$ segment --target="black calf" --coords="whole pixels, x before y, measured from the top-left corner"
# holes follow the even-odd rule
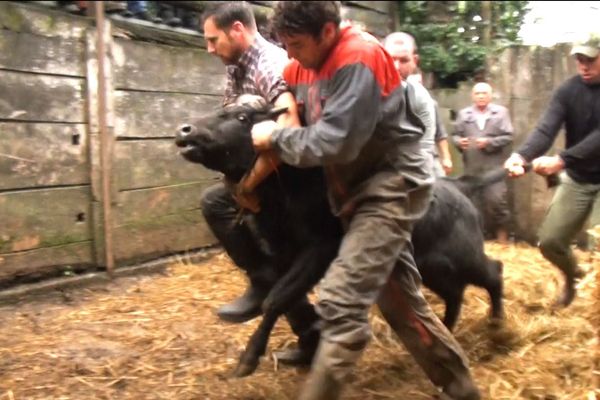
[[[272,250],[273,264],[278,267],[280,278],[270,291],[263,305],[263,319],[247,345],[235,372],[236,376],[250,375],[257,368],[259,357],[265,353],[269,335],[278,317],[306,299],[306,294],[322,277],[336,254],[343,233],[339,222],[330,212],[325,193],[325,183],[320,169],[299,169],[283,165],[277,174],[273,174],[257,188],[262,211],[250,217],[255,219],[259,233],[265,237]],[[502,317],[501,298],[502,294],[501,263],[488,260],[483,251],[483,240],[477,212],[468,199],[457,189],[456,184],[448,180],[442,180],[435,184],[433,201],[427,214],[416,224],[413,235],[416,262],[423,276],[423,282],[446,301],[447,307],[444,323],[451,328],[457,319],[463,292],[467,283],[482,286],[488,290],[492,299],[492,316]],[[237,182],[251,166],[255,156],[251,142],[250,132],[252,124],[272,117],[277,112],[259,101],[249,104],[238,104],[181,127],[177,133],[176,144],[183,149],[180,154],[190,161],[202,164],[208,168],[224,173],[228,179]]]
[[[491,316],[496,320],[503,318],[502,299],[502,263],[488,258],[484,252],[484,241],[479,212],[458,187],[471,180],[456,180],[443,178],[434,183],[434,196],[428,212],[415,225],[412,236],[415,260],[423,280],[423,284],[444,299],[446,307],[443,323],[451,330],[455,324],[459,314],[465,287],[469,284],[485,288],[489,294],[492,306]],[[467,186],[462,188],[471,190],[472,186]]]

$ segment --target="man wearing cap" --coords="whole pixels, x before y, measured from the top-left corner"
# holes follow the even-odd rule
[[[539,246],[543,256],[559,268],[565,276],[565,285],[562,293],[556,302],[557,306],[567,307],[573,300],[576,294],[575,280],[583,275],[583,271],[578,267],[577,261],[570,247],[571,242],[589,218],[592,226],[600,223],[600,36],[591,35],[587,41],[574,46],[570,55],[575,57],[578,74],[564,82],[554,93],[545,113],[523,145],[505,161],[505,167],[514,178],[523,175],[525,163],[531,162],[534,171],[542,175],[549,175],[560,172],[561,183],[555,193],[539,232]],[[564,123],[566,133],[565,150],[553,156],[544,155],[550,148]]]

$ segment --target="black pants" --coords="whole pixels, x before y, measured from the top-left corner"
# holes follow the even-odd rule
[[[208,188],[203,192],[201,205],[203,214],[210,228],[236,266],[245,271],[251,283],[256,289],[264,291],[265,295],[276,282],[279,276],[277,268],[273,265],[265,247],[261,248],[260,241],[264,239],[260,233],[255,231],[244,221],[238,222],[239,207],[223,183],[219,183]],[[302,300],[296,303],[286,314],[289,323],[295,334],[299,336],[301,344],[314,330],[318,318],[313,306],[305,295]]]

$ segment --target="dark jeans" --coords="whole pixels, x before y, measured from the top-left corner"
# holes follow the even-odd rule
[[[260,244],[263,239],[259,232],[254,231],[245,219],[238,222],[239,207],[223,183],[219,183],[208,188],[203,192],[201,204],[203,214],[209,226],[213,233],[235,264],[246,273],[251,283],[255,288],[264,292],[266,297],[269,290],[276,282],[279,276],[276,266],[272,265],[270,258]],[[286,315],[292,329],[299,337],[301,343],[307,334],[315,329],[315,324],[318,318],[313,306],[305,296],[302,300],[295,304]]]

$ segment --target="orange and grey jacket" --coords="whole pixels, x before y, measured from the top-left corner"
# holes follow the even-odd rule
[[[295,166],[306,167],[324,165],[328,174],[330,187],[337,193],[338,201],[369,189],[371,177],[399,175],[416,185],[431,184],[431,179],[425,168],[425,161],[421,152],[419,142],[423,134],[423,125],[411,110],[407,96],[390,56],[374,38],[352,27],[342,28],[339,39],[322,66],[318,71],[304,68],[294,59],[284,70],[284,78],[295,95],[304,127],[278,129],[272,135],[272,145],[284,162]]]

